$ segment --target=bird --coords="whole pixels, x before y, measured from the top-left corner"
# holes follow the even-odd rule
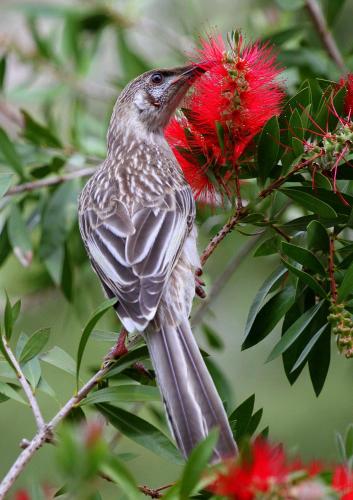
[[[139,332],[146,342],[172,434],[183,457],[187,459],[195,446],[207,437],[213,428],[218,429],[218,436],[211,460],[214,463],[236,455],[237,449],[224,407],[192,332],[189,319],[195,291],[195,273],[201,268],[196,244],[195,203],[191,189],[164,135],[164,130],[195,79],[201,77],[205,70],[192,64],[180,67],[147,71],[130,82],[121,92],[114,107],[107,135],[107,156],[83,188],[79,198],[78,218],[81,236],[92,266],[99,278],[107,297],[118,299],[114,307],[126,334]]]

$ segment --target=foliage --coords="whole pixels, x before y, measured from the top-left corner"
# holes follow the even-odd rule
[[[229,134],[229,117],[214,113],[216,96],[208,104],[209,117],[205,126],[204,92],[216,92],[210,81],[198,87],[173,124],[177,129],[178,144],[172,128],[167,133],[180,161],[197,178],[196,191],[210,188],[219,195],[200,200],[198,217],[206,236],[212,238],[221,228],[221,241],[232,229],[251,238],[261,233],[262,237],[253,257],[278,264],[254,295],[245,326],[242,349],[250,349],[269,336],[273,344],[266,361],[281,357],[285,376],[294,385],[306,365],[317,397],[325,386],[333,348],[342,353],[341,362],[353,357],[353,245],[350,237],[353,226],[353,120],[353,95],[352,76],[346,77],[317,40],[313,40],[311,24],[295,22],[305,17],[305,2],[276,1],[277,15],[292,19],[292,25],[262,38],[261,43],[246,46],[252,62],[252,77],[263,78],[264,66],[272,86],[260,86],[261,93],[275,92],[269,97],[275,109],[262,120],[251,120],[254,115],[241,113],[241,126],[253,125],[251,136]],[[27,2],[20,6],[34,49],[30,53],[15,43],[8,45],[0,58],[1,118],[3,110],[13,123],[0,127],[0,267],[17,259],[27,277],[35,269],[39,290],[57,286],[73,309],[79,308],[75,292],[89,263],[80,238],[77,222],[77,198],[86,178],[105,155],[105,133],[115,94],[127,81],[154,65],[129,42],[129,20],[104,2],[91,2],[84,5],[32,4]],[[56,437],[56,459],[63,483],[44,493],[35,483],[29,498],[71,497],[101,499],[98,477],[108,479],[125,498],[138,499],[147,494],[157,499],[166,490],[138,486],[128,467],[131,455],[118,453],[107,441],[113,430],[171,463],[183,463],[157,404],[160,398],[143,339],[132,339],[127,353],[104,368],[101,377],[73,405]],[[85,312],[81,335],[77,332],[77,358],[52,342],[51,328],[44,324],[29,335],[18,328],[21,302],[5,296],[0,347],[0,403],[33,406],[18,378],[18,370],[11,359],[12,352],[35,398],[42,393],[56,400],[62,398],[46,379],[45,364],[55,366],[70,376],[79,396],[86,385],[81,381],[85,349],[91,339],[113,343],[115,334],[94,328],[115,301],[107,301]],[[260,425],[263,409],[255,409],[255,395],[248,397],[233,410],[233,388],[208,353],[202,352],[225,405],[236,442],[243,444],[243,458],[249,450],[251,437],[268,435],[268,429]],[[208,465],[216,435],[212,434],[194,450],[174,485],[168,485],[165,499],[210,498],[217,488],[209,488],[219,469]],[[122,66],[118,77],[96,93],[89,83],[106,35],[113,37],[115,54]],[[352,489],[352,430],[350,426],[345,437],[336,434],[342,466],[328,479],[320,469],[319,484]],[[15,53],[30,75],[26,86],[8,86],[9,62]],[[204,316],[202,327],[209,349],[223,349],[222,332],[214,331]],[[275,62],[267,41],[274,43],[278,62],[286,67],[287,89],[272,83],[279,70],[267,66]],[[327,25],[332,27],[345,2],[323,2]],[[232,56],[246,60],[238,34],[232,31],[230,38]],[[38,72],[47,75],[49,82],[38,90],[33,83]],[[262,109],[256,100],[264,97],[259,93],[252,98],[252,112]],[[213,156],[201,147],[212,135]],[[223,65],[223,45],[216,50],[217,65]],[[212,47],[204,44],[201,53],[206,60]],[[48,20],[49,33],[41,28],[43,19]],[[278,340],[273,332],[279,324],[282,332]],[[346,65],[352,64],[351,55],[345,54]],[[98,112],[91,99],[100,99]],[[26,101],[36,101],[29,110]],[[225,154],[231,142],[232,155]],[[214,206],[203,206],[209,200]]]

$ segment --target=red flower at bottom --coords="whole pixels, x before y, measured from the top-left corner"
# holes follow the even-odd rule
[[[353,476],[352,472],[347,469],[346,467],[342,466],[338,466],[334,471],[332,482],[333,489],[339,492],[341,496],[340,497],[341,500],[353,500]]]
[[[14,500],[31,500],[31,496],[29,494],[26,490],[22,489],[23,490],[19,490],[15,493]]]
[[[225,473],[220,473],[215,481],[208,488],[210,491],[219,495],[224,495],[230,498],[238,500],[252,500],[260,492],[269,492],[273,486],[282,484],[285,480],[287,472],[284,453],[281,447],[277,446],[272,446],[264,441],[258,440],[252,445],[251,455],[249,460],[243,460],[238,463],[231,462],[226,465],[227,469]]]

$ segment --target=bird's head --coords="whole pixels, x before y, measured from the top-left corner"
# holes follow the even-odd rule
[[[179,104],[185,95],[188,89],[196,78],[205,71],[196,66],[190,65],[169,69],[151,70],[141,75],[127,85],[121,93],[117,101],[112,118],[112,125],[120,123],[122,127],[142,128],[147,132],[161,132],[165,127]]]

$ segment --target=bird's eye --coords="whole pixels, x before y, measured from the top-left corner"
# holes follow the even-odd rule
[[[162,74],[159,72],[155,72],[157,73],[153,73],[151,77],[151,82],[156,85],[160,85],[164,80],[164,78]]]

